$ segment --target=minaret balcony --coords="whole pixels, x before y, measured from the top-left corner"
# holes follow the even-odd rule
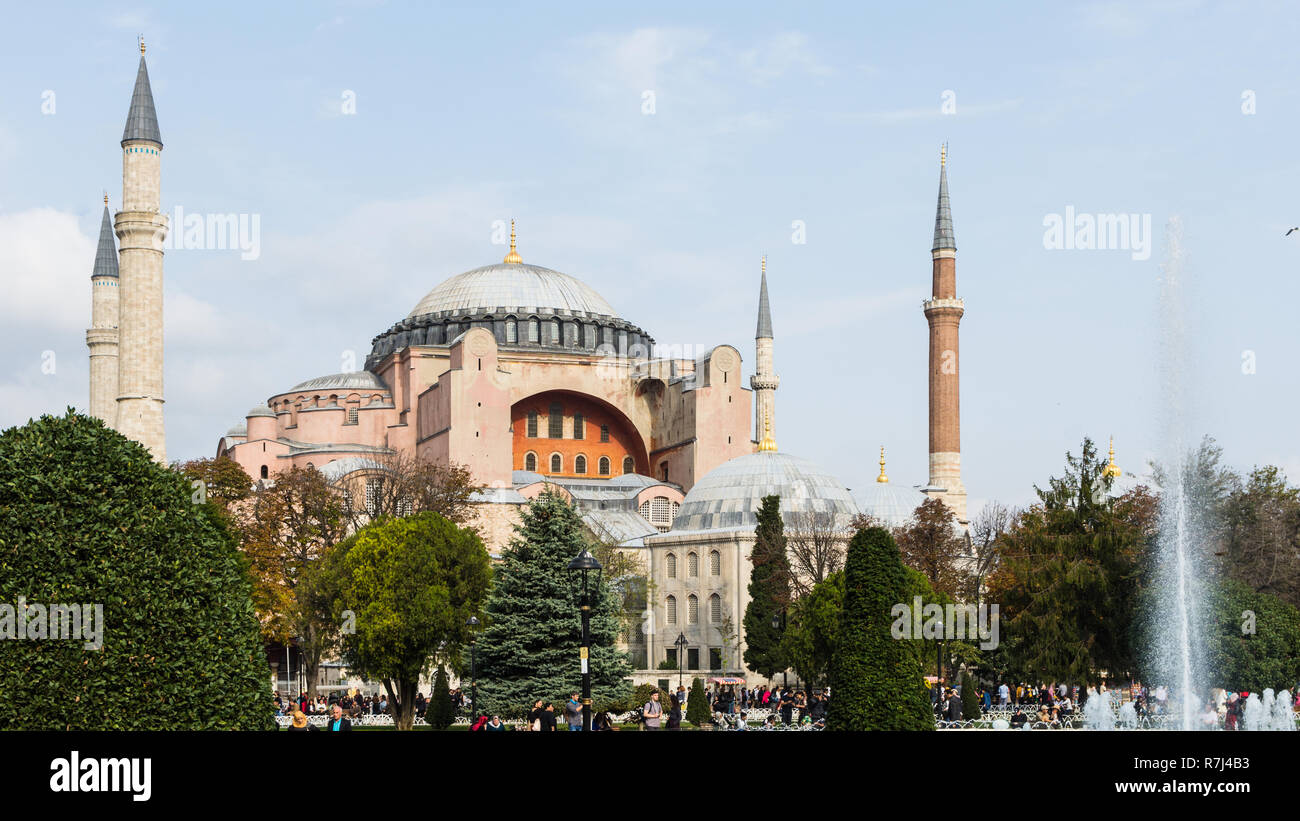
[[[964,313],[964,301],[960,298],[934,298],[925,300],[922,303],[924,312],[927,317],[933,313],[937,315],[954,314],[959,317]]]

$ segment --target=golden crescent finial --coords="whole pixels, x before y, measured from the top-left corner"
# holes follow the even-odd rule
[[[1117,478],[1122,476],[1122,469],[1115,463],[1114,456],[1113,434],[1110,439],[1108,462],[1106,466],[1103,470],[1103,476],[1111,478]]]
[[[759,452],[775,452],[778,448],[772,435],[771,426],[771,415],[769,410],[764,413],[764,434],[759,444]]]
[[[941,145],[941,167],[946,166],[946,156],[947,144],[946,142]]]
[[[880,468],[880,473],[876,480],[879,483],[888,483],[889,480],[885,471],[885,457],[884,448],[882,445],[881,449],[879,462]]]
[[[105,206],[109,205],[108,204],[108,195],[105,191],[103,197]]]
[[[140,52],[143,56],[146,52],[146,48],[144,39],[143,34],[140,34],[139,39],[139,43]]]
[[[522,259],[516,250],[516,243],[515,220],[511,219],[511,226],[510,249],[503,261],[508,264],[522,264]]]
[[[761,259],[761,270],[762,274],[765,274],[766,268],[766,255],[764,254]]]

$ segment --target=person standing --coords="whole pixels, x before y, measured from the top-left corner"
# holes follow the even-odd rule
[[[650,699],[645,705],[643,709],[643,714],[646,730],[652,730],[656,731],[660,729],[660,724],[663,713],[663,708],[659,699],[659,692],[656,691],[651,694]]]
[[[669,695],[670,703],[670,709],[668,715],[666,729],[674,731],[680,730],[680,726],[683,714],[683,704],[681,700],[682,696],[674,693]]]
[[[566,703],[564,707],[564,715],[567,725],[568,731],[582,731],[583,727],[582,707],[578,693],[572,693],[570,698]]]
[[[535,701],[533,708],[529,712],[527,716],[527,728],[531,731],[541,731],[541,716],[544,711],[543,706],[543,700],[539,699]]]
[[[1008,685],[1004,682],[998,688],[999,705],[1001,708],[1005,708],[1009,705],[1010,697],[1010,690]]]
[[[326,726],[326,731],[351,731],[351,721],[347,718],[343,717],[342,708],[336,704],[333,709],[331,718]]]
[[[541,727],[540,728],[542,732],[555,732],[558,728],[553,704],[548,702],[545,706],[540,718]]]

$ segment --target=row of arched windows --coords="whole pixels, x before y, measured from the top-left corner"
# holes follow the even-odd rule
[[[691,578],[699,577],[699,562],[698,555],[694,552],[690,552],[687,557],[687,575]],[[721,557],[719,550],[712,550],[709,555],[710,576],[720,576]],[[666,577],[672,579],[678,577],[677,556],[673,553],[668,553],[666,557]]]
[[[587,455],[579,454],[574,457],[573,464],[573,473],[579,475],[587,475],[589,470],[589,463]],[[549,473],[559,474],[564,472],[564,463],[563,456],[558,453],[552,453],[549,458]],[[601,456],[596,462],[596,474],[600,476],[611,476],[612,461],[608,456]],[[539,471],[538,455],[532,451],[525,453],[524,462],[524,470],[535,472]],[[635,469],[633,457],[629,456],[623,459],[623,473],[633,473]]]
[[[563,406],[559,403],[552,403],[548,410],[548,429],[547,438],[556,439],[564,439],[564,429]],[[526,415],[526,438],[538,438],[539,432],[540,412],[536,410],[529,410]],[[583,414],[575,411],[572,421],[572,439],[581,440],[585,439],[585,418]],[[608,424],[602,424],[599,428],[599,441],[603,443],[610,443],[610,433]]]
[[[716,593],[709,596],[709,619],[711,624],[719,624],[722,620],[722,606],[721,597]],[[699,624],[698,596],[692,594],[687,597],[687,624]],[[677,598],[670,594],[666,599],[665,603],[667,622],[671,625],[678,625]]]

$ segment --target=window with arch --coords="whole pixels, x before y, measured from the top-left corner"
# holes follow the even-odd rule
[[[604,456],[599,458],[598,467],[598,473],[602,476],[608,476],[610,473],[610,461],[608,457]]]
[[[677,578],[677,557],[672,552],[666,555],[666,574],[667,578],[673,579]]]
[[[518,341],[517,321],[513,318],[507,318],[505,325],[505,339],[508,344],[516,344]]]
[[[596,347],[596,329],[594,325],[584,325],[584,348],[592,349]]]
[[[577,440],[581,440],[585,438],[585,421],[582,413],[575,413],[573,417],[573,439]]]
[[[557,439],[563,439],[563,406],[559,402],[550,404],[548,416],[548,438]]]
[[[699,619],[698,608],[698,599],[696,595],[692,594],[688,596],[687,608],[688,610],[688,624],[698,624]]]
[[[576,455],[574,463],[574,472],[577,474],[587,474],[587,461],[585,455]]]
[[[699,576],[698,555],[694,552],[688,553],[688,576],[692,578],[696,578]]]
[[[268,479],[269,475],[268,466],[263,464],[260,469],[260,479]]]
[[[527,429],[526,434],[528,438],[537,438],[538,432],[539,415],[537,411],[533,410],[528,412],[527,417]]]
[[[666,600],[666,613],[667,623],[673,625],[677,624],[677,603],[674,596],[669,595]]]
[[[721,623],[721,599],[719,595],[715,593],[710,596],[709,604],[710,610],[710,621],[713,625]]]
[[[530,452],[525,455],[524,466],[524,470],[529,471],[537,471],[537,454]]]
[[[710,574],[713,576],[720,576],[720,571],[721,557],[719,551],[714,550],[710,552]]]
[[[531,319],[528,323],[528,342],[535,344],[539,343],[539,321],[536,319]]]
[[[562,470],[562,459],[560,454],[552,454],[550,458],[550,469],[551,473],[560,473]]]
[[[630,474],[635,473],[635,462],[632,456],[626,456],[623,461],[623,474]]]

